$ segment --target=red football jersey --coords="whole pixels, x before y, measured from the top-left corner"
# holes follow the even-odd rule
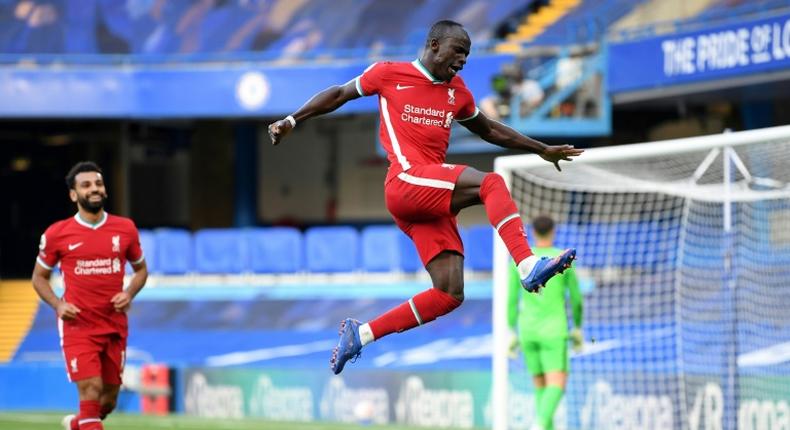
[[[391,163],[387,180],[414,165],[437,164],[444,163],[449,143],[450,129],[453,120],[461,122],[474,118],[479,113],[471,93],[460,76],[456,75],[448,82],[438,80],[418,61],[409,62],[381,62],[373,64],[355,79],[358,93],[363,96],[378,94],[380,106],[380,139]]]
[[[125,336],[127,329],[127,318],[124,312],[116,312],[110,301],[113,296],[122,291],[125,266],[127,261],[137,264],[143,261],[143,252],[140,245],[138,231],[132,220],[124,217],[110,215],[105,212],[102,220],[93,225],[82,220],[79,214],[52,224],[41,237],[37,263],[50,270],[59,262],[63,278],[65,300],[77,306],[81,311],[75,320],[63,322],[64,334],[80,332],[85,334],[120,333]]]

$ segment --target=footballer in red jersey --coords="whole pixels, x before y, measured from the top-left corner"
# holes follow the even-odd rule
[[[122,380],[128,329],[126,313],[134,296],[143,288],[147,277],[147,272],[136,226],[130,219],[109,214],[103,208],[107,195],[101,169],[93,162],[80,162],[73,167],[66,177],[70,197],[77,205],[78,211],[74,216],[52,224],[41,237],[32,279],[33,285],[39,296],[57,312],[59,334],[69,380],[76,383],[80,397],[79,414],[64,417],[63,426],[68,429],[102,429],[101,420],[115,408]],[[64,294],[60,299],[55,295],[49,282],[52,270],[59,263],[63,278]],[[123,289],[124,271],[128,260],[135,272],[127,288]]]
[[[458,73],[464,68],[471,48],[470,38],[460,23],[443,19],[431,26],[421,58],[409,62],[382,62],[371,65],[359,76],[343,85],[334,86],[318,93],[291,115],[269,125],[269,135],[276,146],[300,122],[335,110],[350,100],[365,96],[378,95],[380,115],[380,139],[391,163],[384,185],[386,206],[396,223],[413,241],[433,283],[432,287],[367,323],[348,318],[341,323],[340,339],[330,358],[330,368],[336,374],[341,372],[346,362],[359,356],[362,346],[389,334],[404,331],[431,321],[456,309],[463,302],[463,247],[456,223],[456,214],[466,207],[483,204],[491,224],[503,240],[518,267],[523,287],[531,292],[539,291],[551,277],[569,267],[575,256],[575,250],[570,249],[553,259],[534,257],[526,240],[520,215],[501,175],[483,172],[468,166],[445,163],[452,122],[456,121],[486,141],[503,147],[536,153],[559,169],[559,161],[568,161],[584,152],[569,145],[550,146],[530,138],[499,122],[487,118],[476,106],[472,95]]]

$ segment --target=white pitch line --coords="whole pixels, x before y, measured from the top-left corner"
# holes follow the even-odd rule
[[[780,343],[739,355],[738,359],[738,367],[755,367],[775,365],[790,361],[790,342],[783,343]]]
[[[310,343],[291,345],[240,352],[211,356],[206,359],[207,365],[216,367],[244,364],[277,358],[297,356],[320,351],[327,351],[333,347],[336,343],[335,341],[316,341]]]

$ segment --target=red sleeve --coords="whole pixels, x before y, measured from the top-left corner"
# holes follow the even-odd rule
[[[459,88],[459,99],[460,105],[456,119],[457,121],[462,122],[472,119],[479,114],[479,110],[476,105],[472,94],[465,85],[461,88]]]
[[[130,243],[126,250],[126,257],[127,261],[134,265],[140,264],[144,260],[144,256],[143,251],[140,244],[139,233],[134,223],[130,221],[130,229],[129,233],[130,239]]]
[[[377,94],[382,86],[383,81],[383,77],[387,69],[390,62],[377,62],[368,67],[362,74],[355,79],[356,88],[360,96],[367,96]]]
[[[61,258],[58,248],[59,235],[57,234],[60,229],[56,228],[56,225],[53,224],[40,237],[39,252],[36,260],[40,265],[49,270],[52,270]]]

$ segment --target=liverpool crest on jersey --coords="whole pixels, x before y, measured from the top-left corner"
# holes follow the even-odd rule
[[[120,252],[120,236],[118,235],[114,235],[111,240],[112,242],[112,252]]]
[[[455,97],[454,92],[455,94],[455,89],[453,88],[448,88],[448,104],[453,105],[455,105]]]

